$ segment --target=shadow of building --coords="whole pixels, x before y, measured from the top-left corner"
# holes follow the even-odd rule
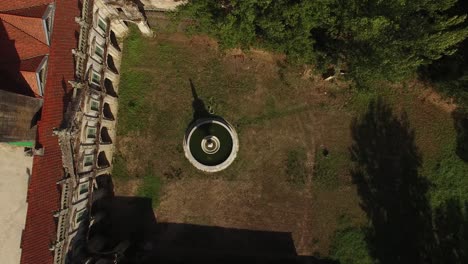
[[[175,223],[159,223],[154,216],[151,199],[139,197],[113,197],[109,196],[98,214],[104,214],[105,216],[91,225],[88,244],[89,250],[101,263],[112,263],[116,258],[119,263],[173,263],[337,263],[329,260],[321,260],[317,258],[297,255],[291,233],[283,232],[261,231]]]

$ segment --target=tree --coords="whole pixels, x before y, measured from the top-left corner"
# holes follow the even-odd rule
[[[462,25],[467,15],[453,15],[451,11],[458,0],[390,0],[386,1],[372,0],[318,0],[314,1],[300,0],[227,0],[222,1],[200,0],[193,0],[179,10],[179,15],[197,20],[197,28],[218,38],[223,46],[228,48],[238,46],[243,47],[258,46],[287,54],[292,61],[303,63],[316,63],[323,60],[327,64],[342,62],[348,67],[350,74],[359,84],[365,84],[380,80],[398,81],[410,76],[421,66],[455,52],[456,46],[468,36],[468,28]]]
[[[292,60],[302,63],[314,62],[316,58],[314,51],[316,41],[312,31],[326,21],[333,18],[329,16],[331,12],[329,3],[333,0],[303,1],[275,0],[237,0],[225,1],[195,0],[179,9],[178,17],[193,18],[198,22],[195,26],[196,30],[208,33],[219,39],[222,46],[226,48],[258,46],[279,52],[286,53]]]
[[[468,113],[468,39],[466,39],[457,46],[457,51],[453,54],[448,56],[444,56],[440,59],[433,62],[429,65],[422,67],[419,73],[422,78],[431,82],[438,91],[455,99],[460,108],[458,112],[462,111]],[[461,1],[452,9],[453,15],[460,15],[468,13],[468,1]],[[468,21],[465,21],[464,25],[468,25]]]
[[[371,82],[384,79],[392,81],[399,81],[415,73],[419,66],[428,64],[444,55],[454,54],[456,45],[465,39],[468,35],[468,28],[461,26],[467,16],[449,15],[449,9],[455,5],[456,0],[432,1],[428,0],[402,1],[393,0],[387,1],[370,1],[354,0],[352,5],[346,5],[350,1],[345,1],[337,6],[340,14],[340,24],[330,25],[334,28],[331,33],[333,38],[341,41],[343,49],[342,54],[348,64],[352,76],[359,82]]]

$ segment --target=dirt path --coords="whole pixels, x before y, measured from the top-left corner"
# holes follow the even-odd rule
[[[311,112],[306,112],[300,114],[296,119],[301,132],[304,136],[307,147],[307,161],[306,163],[308,175],[306,179],[304,198],[313,202],[312,186],[313,182],[313,167],[314,169],[316,151],[317,147],[315,141],[315,131],[314,126],[316,123],[314,118]],[[308,206],[304,210],[302,218],[298,221],[298,228],[297,237],[294,238],[295,242],[296,250],[299,255],[307,255],[311,253],[313,232],[311,229],[311,220],[313,216],[312,207]]]

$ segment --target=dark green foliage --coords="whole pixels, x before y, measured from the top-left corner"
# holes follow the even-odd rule
[[[428,245],[436,244],[430,252],[427,261],[433,263],[467,263],[468,259],[468,203],[464,203],[454,199],[449,199],[443,204],[436,208],[433,214],[432,218],[428,218],[426,222],[433,225],[432,229],[434,230],[424,242]],[[342,264],[358,264],[384,263],[387,261],[379,262],[370,255],[369,249],[375,246],[369,243],[368,236],[369,229],[361,227],[352,227],[349,222],[345,224],[341,223],[333,238],[330,255],[331,258],[337,260]]]
[[[465,20],[465,16],[450,16],[445,12],[455,4],[457,0],[436,1],[420,0],[418,1],[369,1],[353,1],[352,5],[339,5],[340,12],[344,17],[343,23],[337,27],[337,33],[334,37],[341,40],[345,52],[345,56],[353,76],[359,81],[371,82],[375,80],[385,79],[398,81],[403,79],[416,71],[418,67],[438,59],[443,55],[451,54],[455,51],[454,46],[466,38],[467,34],[467,29],[459,26]]]
[[[466,238],[468,233],[466,185],[467,186],[467,167],[454,153],[454,146],[447,143],[438,162],[430,159],[424,161],[415,142],[415,135],[405,114],[399,116],[393,113],[393,108],[379,99],[370,102],[366,113],[352,122],[353,144],[350,149],[351,157],[356,166],[351,172],[361,198],[361,205],[370,220],[363,234],[357,233],[353,236],[363,236],[370,254],[376,263],[466,263],[468,255]],[[346,250],[349,245],[343,244],[337,250]]]
[[[287,181],[298,184],[304,184],[306,179],[307,174],[306,165],[306,154],[304,150],[302,149],[296,149],[298,150],[293,150],[289,151],[287,155],[286,166],[286,172],[289,177]]]
[[[365,232],[360,228],[353,228],[349,227],[337,231],[333,239],[333,243],[331,249],[331,258],[338,260],[342,264],[370,264],[375,263],[369,254],[366,242],[365,236]]]
[[[313,28],[319,28],[321,23],[330,19],[330,6],[327,4],[328,0],[314,1],[293,1],[281,0],[277,1],[263,0],[246,1],[242,0],[223,1],[195,0],[182,7],[179,12],[179,16],[197,19],[194,29],[199,31],[206,32],[218,38],[223,46],[229,48],[239,46],[243,47],[258,46],[288,54],[293,60],[305,63],[315,61],[314,45],[316,41],[312,34]]]
[[[455,199],[449,199],[442,205],[435,210],[434,217],[434,227],[436,239],[438,242],[437,248],[433,254],[434,263],[468,263],[468,202],[463,203]]]
[[[435,88],[442,93],[455,99],[462,111],[468,111],[468,41],[466,40],[461,43],[457,52],[450,56],[446,56],[423,68],[420,73],[423,79],[427,80],[433,83]]]
[[[460,159],[454,150],[455,146],[449,146],[441,155],[438,160],[434,161],[430,160],[426,161],[426,176],[430,179],[432,184],[431,199],[433,206],[439,206],[448,200],[453,199],[464,201],[468,201],[468,168],[467,163]],[[430,163],[431,167],[428,166]]]
[[[455,99],[463,111],[468,111],[468,40],[465,40],[458,45],[457,51],[453,54],[448,56],[444,56],[440,59],[425,67],[422,67],[420,74],[423,79],[432,82],[438,91]],[[468,12],[468,1],[459,1],[450,11],[455,15],[466,15]],[[468,25],[468,21],[465,21],[464,25]]]
[[[180,9],[178,16],[197,20],[194,27],[198,31],[206,32],[218,38],[224,47],[243,47],[256,46],[286,53],[292,61],[303,63],[341,64],[349,69],[350,75],[360,85],[367,85],[379,80],[397,81],[406,78],[415,72],[419,66],[425,65],[446,55],[454,54],[456,44],[464,40],[468,34],[467,28],[462,26],[466,16],[454,14],[450,11],[457,1],[453,0],[434,1],[430,0],[403,1],[325,0],[312,1],[262,0],[234,0],[228,1],[194,0]]]

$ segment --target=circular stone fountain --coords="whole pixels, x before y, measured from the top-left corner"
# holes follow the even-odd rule
[[[232,126],[226,121],[220,118],[202,118],[192,124],[187,131],[183,144],[185,155],[190,162],[197,168],[206,172],[218,172],[228,167],[235,160],[238,150],[238,139],[237,134]]]

